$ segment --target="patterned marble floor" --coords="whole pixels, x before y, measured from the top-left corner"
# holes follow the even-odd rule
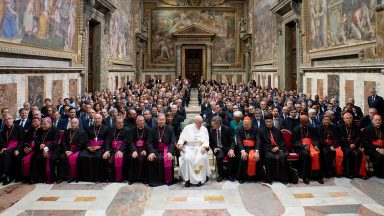
[[[0,215],[75,215],[146,215],[150,216],[163,215],[167,216],[178,215],[186,216],[191,215],[236,215],[246,216],[251,215],[296,215],[384,215],[384,179],[372,178],[366,181],[358,179],[335,178],[326,180],[324,186],[313,182],[308,186],[301,183],[296,185],[275,183],[271,185],[260,183],[248,183],[242,184],[226,181],[218,183],[212,180],[201,187],[195,187],[185,188],[181,182],[171,186],[164,186],[152,188],[142,184],[129,185],[122,183],[101,184],[83,183],[60,184],[48,185],[44,184],[30,185],[15,184],[0,188]]]

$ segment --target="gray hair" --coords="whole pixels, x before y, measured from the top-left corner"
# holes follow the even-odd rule
[[[235,111],[234,113],[234,117],[237,117],[242,118],[243,116],[243,115],[241,111]]]
[[[311,108],[311,109],[308,110],[308,114],[312,113],[316,113],[316,110]]]
[[[327,114],[332,115],[333,117],[334,113],[335,112],[328,110],[324,113]]]
[[[222,122],[222,121],[221,117],[217,116],[214,116],[211,120],[211,122],[213,122],[221,124]]]

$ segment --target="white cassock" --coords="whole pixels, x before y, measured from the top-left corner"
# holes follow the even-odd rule
[[[179,170],[179,176],[180,174],[185,182],[189,180],[191,184],[198,184],[199,182],[203,183],[206,181],[206,177],[211,175],[211,170],[210,168],[208,154],[206,153],[202,154],[200,149],[204,148],[209,149],[209,137],[207,128],[203,126],[199,129],[193,124],[185,126],[182,132],[179,139],[178,144],[184,144],[179,160],[180,169]]]

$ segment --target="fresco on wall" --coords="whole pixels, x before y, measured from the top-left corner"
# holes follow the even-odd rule
[[[0,40],[20,44],[31,45],[46,48],[68,51],[72,51],[76,50],[77,42],[77,19],[78,0],[0,0]]]
[[[254,37],[253,41],[255,56],[255,61],[262,61],[274,59],[276,58],[277,47],[276,46],[276,22],[274,16],[270,10],[273,4],[275,4],[276,0],[255,0],[254,5],[254,13],[256,17],[254,21]]]
[[[220,64],[228,64],[235,63],[235,57],[236,41],[235,37],[236,27],[236,14],[235,10],[211,10],[191,9],[185,10],[169,9],[153,10],[152,13],[152,35],[151,39],[152,53],[152,62],[156,64],[171,64],[175,63],[175,46],[172,34],[177,31],[186,27],[192,24],[195,24],[217,34],[213,42],[213,62]]]
[[[345,45],[352,45],[367,41],[371,41],[375,39],[375,13],[374,9],[376,4],[376,0],[344,0],[340,1],[332,0],[314,0],[309,2],[308,6],[309,14],[310,49],[317,49],[330,48]]]
[[[136,14],[138,13],[137,8],[138,0],[117,0],[116,3],[117,10],[113,13],[110,22],[109,34],[110,34],[109,50],[109,54],[110,58],[115,59],[128,61],[132,61],[134,54],[134,35],[135,27],[137,20]]]

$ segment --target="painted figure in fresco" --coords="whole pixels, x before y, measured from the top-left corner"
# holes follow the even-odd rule
[[[74,44],[73,43],[74,40],[76,35],[76,26],[77,28],[76,21],[76,16],[77,18],[76,9],[76,3],[72,1],[71,2],[71,3],[69,15],[69,22],[67,36],[65,41],[65,45],[64,49],[67,50],[72,50]]]
[[[1,32],[4,37],[8,39],[11,39],[17,36],[18,28],[18,15],[19,15],[16,11],[16,5],[14,0],[5,0],[4,9],[4,16],[3,18]]]
[[[34,34],[37,29],[34,20],[34,0],[30,0],[26,8],[23,21],[24,31],[28,36]]]
[[[39,30],[36,34],[36,37],[39,39],[47,39],[48,37],[49,25],[48,8],[48,0],[45,0],[43,6],[43,10],[41,14],[39,16],[39,23],[38,21]]]
[[[314,5],[311,12],[312,14],[312,24],[314,29],[313,34],[313,40],[312,44],[314,48],[318,48],[325,47],[326,45],[326,38],[325,34],[326,30],[325,27],[326,17],[325,19],[326,10],[325,1],[323,0],[317,0],[314,4]]]
[[[180,15],[180,18],[175,18],[174,20],[174,24],[172,28],[171,29],[171,33],[176,32],[178,30],[191,24],[191,20],[188,18],[186,13],[184,12],[183,11]]]
[[[365,1],[361,1],[360,3],[360,7],[353,13],[351,27],[352,25],[352,36],[356,39],[360,40],[365,39],[370,39],[374,37],[375,36],[375,32],[373,27],[371,23],[370,12],[370,11]]]

